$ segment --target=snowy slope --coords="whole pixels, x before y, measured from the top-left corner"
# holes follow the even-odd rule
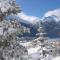
[[[60,56],[58,56],[52,59],[53,60],[60,60]]]
[[[32,47],[32,45],[29,49],[28,46],[32,43],[30,42],[22,42],[24,43],[21,42],[20,44],[26,47],[28,51],[28,54],[29,60],[40,60],[38,59],[45,60],[60,60],[60,56],[54,57],[52,55],[48,55],[47,53],[47,57],[43,58],[42,55],[41,56],[39,52],[40,46]]]

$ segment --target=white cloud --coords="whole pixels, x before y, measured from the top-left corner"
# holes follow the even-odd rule
[[[58,9],[54,9],[56,10],[49,11],[44,14],[43,19],[46,17],[50,16],[54,17],[52,16],[56,16],[54,18],[57,22],[60,21],[60,8]]]
[[[18,16],[22,19],[27,21],[31,23],[34,23],[38,21],[40,19],[37,17],[33,16],[29,16],[23,12],[19,13]]]
[[[46,12],[44,16],[45,17],[51,16],[56,15],[54,16],[60,17],[60,8],[58,9]]]

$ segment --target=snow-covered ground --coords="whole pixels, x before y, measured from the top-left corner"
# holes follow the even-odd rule
[[[39,47],[35,47],[37,48],[32,48],[28,49],[28,54],[30,58],[30,60],[40,60],[38,59],[45,60],[60,60],[60,56],[54,57],[51,55],[47,55],[47,57],[43,58],[42,55],[40,55],[38,51]]]
[[[60,60],[60,56],[53,58],[53,60]]]
[[[34,53],[38,53],[38,51],[39,47],[34,47],[36,48],[30,48],[28,49],[28,53],[29,55]]]
[[[52,60],[53,58],[53,56],[51,55],[47,55],[44,59],[42,54],[41,56],[38,50],[41,48],[39,47],[34,47],[36,48],[32,48],[28,49],[28,54],[30,58],[28,59],[33,60],[40,60],[38,59],[45,60]],[[55,58],[54,57],[54,59],[55,59]]]
[[[40,55],[39,51],[40,47],[38,46],[34,47],[27,48],[28,52],[29,60],[40,60],[38,59],[43,60],[60,60],[60,56],[54,57],[51,55],[47,55],[47,57],[43,58],[42,55]],[[20,44],[26,47],[29,45],[30,45],[31,42],[24,42],[26,43],[22,43]]]

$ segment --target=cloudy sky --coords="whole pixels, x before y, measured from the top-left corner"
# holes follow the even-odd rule
[[[16,0],[17,2],[21,7],[22,11],[23,11],[28,15],[34,16],[41,17],[48,11],[53,11],[51,10],[59,9],[60,7],[60,0]]]

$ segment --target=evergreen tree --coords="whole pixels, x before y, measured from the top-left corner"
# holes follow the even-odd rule
[[[40,45],[39,43],[40,49],[38,50],[40,54],[40,58],[38,59],[42,60],[43,59],[44,60],[49,60],[49,57],[48,56],[53,56],[53,46],[49,43],[47,35],[45,32],[43,27],[41,23],[39,23],[39,30],[38,28],[39,34],[39,38],[37,38],[37,41],[40,41]],[[47,59],[46,58],[47,56]]]
[[[17,25],[14,20],[14,23],[11,23],[11,21],[8,21],[4,19],[9,15],[16,15],[16,14],[21,12],[20,7],[19,9],[19,5],[18,7],[15,1],[16,0],[0,0],[0,34],[1,32],[0,37],[0,60],[24,60],[22,59],[27,60],[27,56],[28,52],[27,54],[27,49],[19,44],[17,41],[17,38],[16,33],[18,29],[17,28],[21,29],[17,26],[15,25]],[[13,28],[12,26],[13,24]],[[14,27],[15,26],[17,27]]]

